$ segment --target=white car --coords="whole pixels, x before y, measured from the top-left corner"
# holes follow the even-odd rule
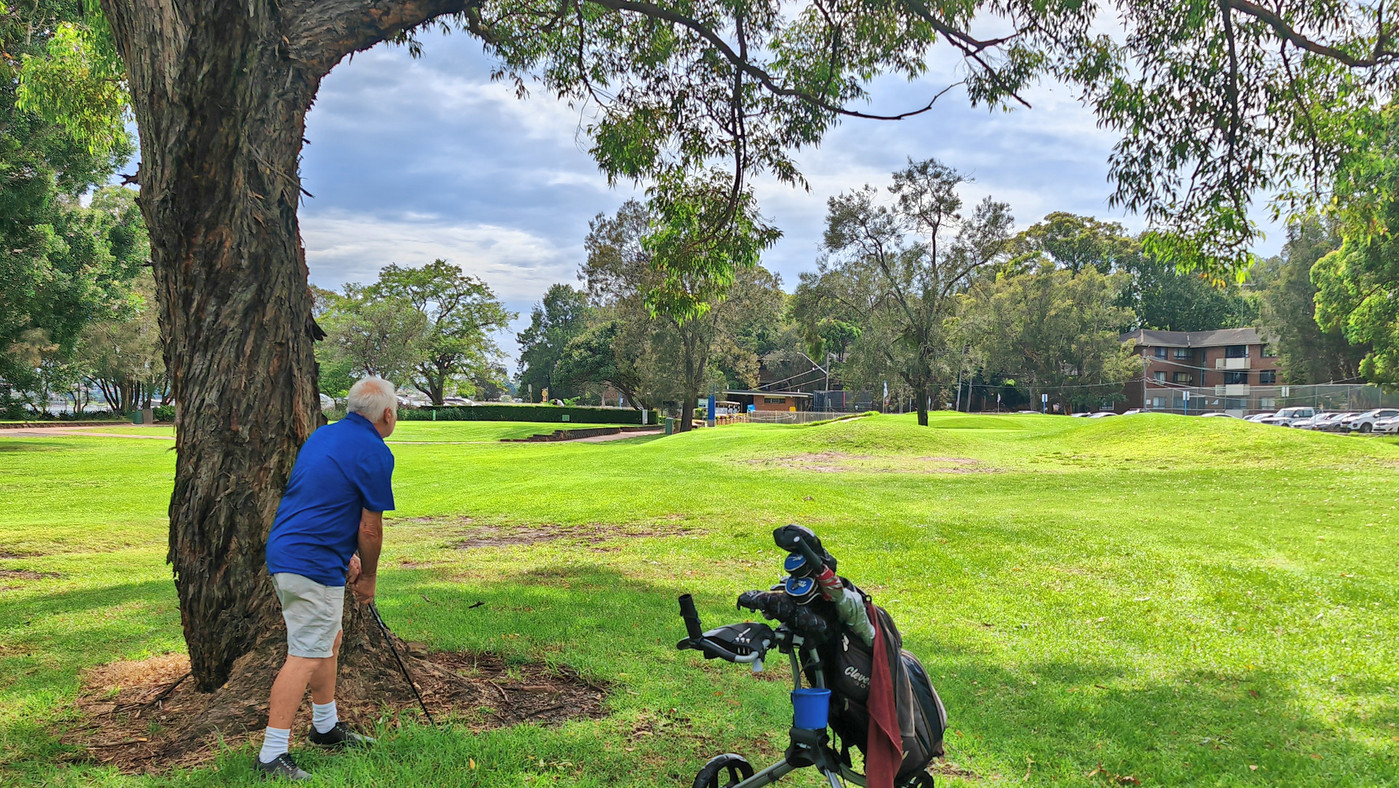
[[[1251,422],[1259,422],[1265,419],[1272,417],[1274,414],[1270,412],[1265,412],[1246,416],[1244,420]]]
[[[1334,413],[1322,411],[1318,411],[1315,415],[1309,418],[1298,419],[1293,421],[1289,426],[1299,429],[1308,430],[1316,430],[1325,422],[1335,415]]]
[[[1399,434],[1399,417],[1393,417],[1385,419],[1381,419],[1375,422],[1372,429],[1374,433],[1385,434]]]
[[[1089,418],[1097,419],[1116,416],[1117,414],[1112,411],[1101,411],[1090,414]]]
[[[1201,414],[1201,418],[1208,418],[1212,417],[1217,418],[1234,418],[1231,414],[1220,411],[1210,412]]]
[[[1350,419],[1345,422],[1343,429],[1349,432],[1356,432],[1369,433],[1374,431],[1377,422],[1399,416],[1399,409],[1391,408],[1381,408],[1368,411]]]
[[[1337,412],[1328,415],[1323,419],[1315,423],[1315,429],[1320,431],[1333,432],[1344,431],[1344,423],[1350,419],[1360,415],[1358,412]]]
[[[1273,424],[1279,426],[1292,426],[1294,422],[1312,418],[1316,415],[1316,408],[1308,406],[1300,406],[1284,408],[1271,415],[1258,419],[1259,423]]]

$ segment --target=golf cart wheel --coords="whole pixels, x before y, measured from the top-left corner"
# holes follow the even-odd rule
[[[693,788],[732,788],[754,775],[754,770],[747,760],[736,754],[722,754],[711,759],[697,774],[693,783]]]

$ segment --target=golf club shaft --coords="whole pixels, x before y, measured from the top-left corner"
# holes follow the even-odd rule
[[[371,602],[368,606],[376,622],[385,641],[389,646],[400,669],[419,704],[429,722],[436,728],[436,722],[427,708],[423,699],[411,677],[394,643],[390,632],[383,620],[375,604]]]

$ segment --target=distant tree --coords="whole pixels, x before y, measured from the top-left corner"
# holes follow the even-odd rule
[[[491,361],[483,365],[474,366],[459,390],[469,396],[479,401],[498,401],[501,396],[512,393],[505,366],[497,361]]]
[[[407,381],[428,397],[434,405],[441,405],[450,386],[492,363],[500,352],[491,335],[505,327],[515,315],[507,310],[487,285],[478,278],[464,274],[459,267],[439,259],[420,268],[409,268],[392,264],[382,269],[377,282],[365,290],[367,297],[406,305],[422,316],[422,334],[412,345],[418,354]]]
[[[1342,244],[1340,248],[1323,256],[1312,268],[1311,279],[1315,287],[1316,323],[1326,332],[1340,332],[1356,349],[1366,351],[1358,371],[1368,380],[1392,389],[1399,389],[1399,105],[1391,105],[1357,124],[1353,147],[1343,160],[1335,186],[1337,213]]]
[[[1201,273],[1182,272],[1173,264],[1143,251],[1127,259],[1120,270],[1130,275],[1120,291],[1118,305],[1131,310],[1123,330],[1134,330],[1139,328],[1176,331],[1200,331],[1249,326],[1257,320],[1257,307],[1234,281],[1213,281]]]
[[[1036,271],[982,282],[964,303],[960,332],[975,350],[983,375],[989,379],[1010,379],[1029,390],[1032,400],[1042,393],[1078,409],[1095,409],[1121,396],[1122,384],[1140,371],[1141,360],[1119,340],[1119,326],[1130,316],[1126,309],[1113,305],[1127,277],[1121,274],[1105,276],[1093,265],[1081,266],[1078,271],[1042,264]]]
[[[146,273],[137,280],[127,301],[112,309],[110,316],[87,324],[81,333],[75,360],[87,383],[99,389],[110,410],[122,414],[151,406],[154,396],[166,389],[166,372],[163,360],[153,277]]]
[[[818,266],[818,279],[803,282],[802,301],[814,301],[804,309],[807,336],[820,335],[821,326],[810,321],[825,311],[860,327],[843,370],[846,378],[878,390],[884,381],[902,382],[916,403],[919,425],[926,425],[929,401],[953,380],[960,348],[953,348],[946,327],[955,310],[956,298],[967,291],[979,271],[1002,261],[1010,245],[1009,229],[1012,221],[1007,205],[987,198],[965,217],[957,188],[967,180],[962,174],[933,160],[912,163],[892,176],[893,205],[879,203],[873,186],[830,198],[824,242],[825,255]]]
[[[644,342],[628,341],[624,334],[641,328],[641,333],[649,335],[644,326],[628,325],[622,319],[612,317],[595,321],[566,345],[554,369],[552,380],[566,385],[579,386],[586,384],[613,387],[623,395],[633,409],[654,409],[658,404],[654,399],[642,358],[647,349]]]
[[[541,301],[532,309],[530,325],[516,336],[521,348],[519,382],[519,388],[529,396],[540,398],[544,389],[549,388],[551,398],[572,398],[580,389],[566,376],[554,379],[555,368],[567,344],[586,329],[589,313],[587,294],[566,284],[558,283],[551,286]]]
[[[1338,328],[1325,332],[1317,323],[1315,297],[1317,290],[1311,278],[1312,268],[1320,259],[1340,246],[1340,238],[1321,220],[1313,218],[1287,228],[1287,242],[1279,256],[1262,261],[1251,275],[1259,285],[1260,321],[1267,338],[1277,352],[1282,381],[1293,384],[1309,384],[1358,378],[1360,362],[1368,349],[1366,345],[1352,346]]]
[[[618,378],[609,381],[636,403],[678,403],[681,431],[689,429],[689,417],[703,388],[724,384],[723,372],[710,367],[716,356],[725,369],[746,374],[745,381],[757,378],[756,323],[777,321],[783,298],[775,276],[755,264],[758,250],[775,238],[775,233],[750,214],[739,223],[735,235],[717,242],[703,237],[714,222],[713,213],[722,210],[721,187],[703,183],[683,202],[644,205],[632,200],[622,206],[614,217],[599,216],[592,223],[585,244],[589,255],[579,275],[587,284],[589,296],[616,325],[574,345],[567,369],[570,376],[609,374]],[[683,273],[656,263],[656,255],[696,254],[740,259],[727,278],[708,274],[715,264],[689,265]],[[581,353],[601,351],[603,338],[611,339],[613,349],[586,361]]]
[[[347,284],[343,295],[328,310],[323,319],[323,325],[327,333],[324,356],[338,373],[351,380],[365,376],[380,376],[399,385],[410,379],[426,354],[421,344],[427,330],[427,317],[405,301],[374,296],[366,287]]]
[[[1035,256],[1049,259],[1055,266],[1076,272],[1091,266],[1106,275],[1125,269],[1141,252],[1139,244],[1127,235],[1120,224],[1062,212],[1050,213],[1020,235],[1024,250]],[[1031,263],[1028,268],[1036,267]]]

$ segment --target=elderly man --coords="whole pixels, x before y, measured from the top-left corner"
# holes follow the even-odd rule
[[[393,384],[376,377],[361,379],[349,390],[347,418],[317,429],[300,449],[266,546],[266,560],[287,627],[288,655],[271,688],[269,721],[255,770],[267,776],[306,781],[311,776],[297,766],[288,751],[291,724],[309,684],[314,715],[308,741],[326,748],[370,745],[374,740],[354,732],[338,719],[334,698],[345,589],[348,583],[357,601],[366,604],[374,601],[377,566],[382,544],[382,512],[394,509],[391,481],[394,459],[384,440],[395,428],[397,400]]]

